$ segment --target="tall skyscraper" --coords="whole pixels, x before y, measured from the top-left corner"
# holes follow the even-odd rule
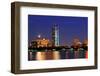
[[[58,25],[54,25],[52,28],[52,46],[59,46],[59,26]]]

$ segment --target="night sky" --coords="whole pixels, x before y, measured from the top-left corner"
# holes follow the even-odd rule
[[[66,45],[71,45],[73,39],[75,38],[79,38],[81,42],[82,41],[85,39],[87,39],[88,35],[88,18],[86,17],[82,17],[66,16],[51,16],[45,15],[47,16],[41,15],[28,15],[28,42],[29,44],[32,40],[36,39],[37,35],[39,35],[39,34],[43,37],[51,40],[52,36],[52,26],[55,24],[59,26],[59,31],[60,41],[60,45],[64,45],[68,44]]]

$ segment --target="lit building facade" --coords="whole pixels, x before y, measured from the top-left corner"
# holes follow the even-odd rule
[[[38,38],[35,40],[31,42],[31,47],[48,47],[52,45],[49,39],[41,38],[40,34],[39,36],[38,34]]]
[[[38,39],[36,40],[37,44],[37,47],[46,47],[50,46],[50,41],[48,39],[42,38],[44,39]]]
[[[59,46],[59,29],[58,25],[54,25],[52,28],[52,46]]]

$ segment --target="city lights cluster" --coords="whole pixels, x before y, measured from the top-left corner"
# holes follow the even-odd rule
[[[83,58],[88,58],[88,40],[84,40],[83,42],[79,42],[81,41],[77,38],[74,39],[71,46],[61,46],[59,42],[59,29],[58,25],[54,25],[52,28],[52,40],[50,41],[49,39],[43,38],[42,38],[40,34],[39,34],[35,40],[32,40],[28,48],[28,60],[48,60],[63,59],[68,59]]]

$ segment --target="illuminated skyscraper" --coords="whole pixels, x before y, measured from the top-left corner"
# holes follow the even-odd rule
[[[59,46],[59,29],[58,25],[54,25],[52,28],[52,46]]]

